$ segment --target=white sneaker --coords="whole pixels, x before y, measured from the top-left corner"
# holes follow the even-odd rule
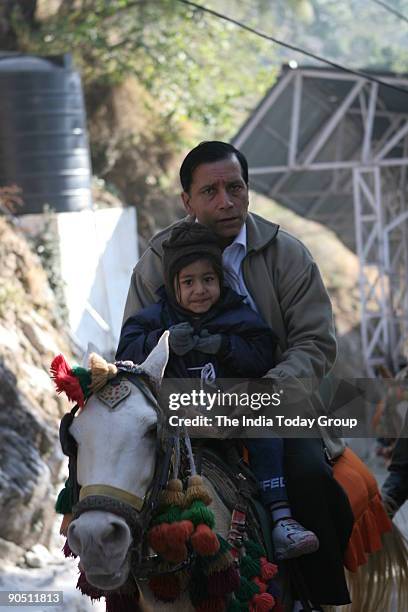
[[[272,538],[276,560],[282,560],[294,558],[313,553],[317,551],[319,547],[319,541],[317,537],[312,531],[308,531],[293,518],[286,518],[278,521],[272,532]]]

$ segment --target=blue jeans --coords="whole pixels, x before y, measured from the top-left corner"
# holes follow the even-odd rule
[[[272,437],[268,438],[247,438],[244,443],[248,450],[250,466],[259,484],[261,499],[264,505],[268,505],[279,502],[289,505],[286,489],[283,466],[283,440],[277,437]]]

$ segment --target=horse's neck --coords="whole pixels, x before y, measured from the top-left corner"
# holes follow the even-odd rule
[[[157,602],[148,587],[147,583],[138,584],[144,600],[141,606],[141,611],[146,612],[195,612],[187,593],[173,603]],[[227,508],[222,502],[211,483],[203,476],[204,482],[213,499],[211,509],[214,513],[215,519],[215,531],[225,538],[227,536],[230,525],[231,514]]]

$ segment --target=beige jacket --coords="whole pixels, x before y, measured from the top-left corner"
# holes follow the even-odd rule
[[[276,354],[276,366],[268,372],[268,376],[285,381],[295,381],[306,390],[311,402],[311,412],[315,412],[318,400],[316,394],[311,395],[317,388],[322,378],[327,375],[334,364],[337,350],[331,304],[316,264],[310,253],[301,242],[274,224],[255,214],[249,214],[247,220],[247,254],[243,261],[243,272],[245,283],[261,314],[279,338],[279,347]],[[167,238],[174,224],[153,236],[148,247],[134,268],[124,313],[124,321],[130,316],[158,299],[156,292],[163,283],[161,259],[163,240]],[[338,439],[334,439],[326,430],[321,432],[330,458],[334,458],[343,452],[344,444]]]

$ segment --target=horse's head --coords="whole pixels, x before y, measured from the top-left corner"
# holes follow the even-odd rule
[[[158,415],[153,403],[137,386],[131,385],[131,392],[116,408],[110,409],[95,395],[90,398],[81,413],[73,421],[69,431],[78,444],[77,463],[77,479],[81,489],[79,511],[69,526],[68,541],[71,550],[80,557],[80,561],[89,583],[103,590],[117,589],[126,581],[130,568],[130,553],[135,535],[140,536],[143,499],[154,477],[157,439],[156,432]],[[145,362],[139,366],[156,385],[160,384],[168,358],[168,332],[166,332]]]

